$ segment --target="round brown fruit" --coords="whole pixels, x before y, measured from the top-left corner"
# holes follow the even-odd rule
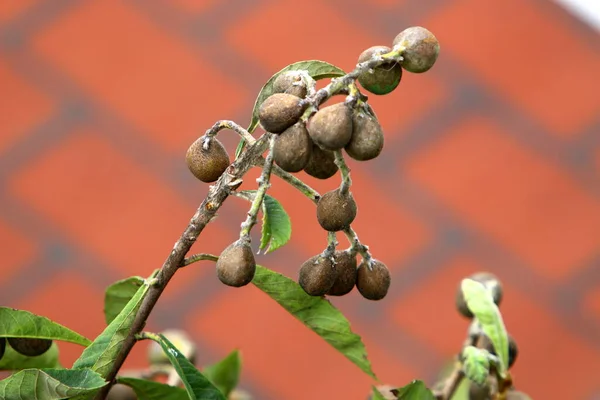
[[[275,145],[273,151],[273,158],[275,163],[284,170],[288,172],[298,172],[304,169],[308,163],[312,152],[313,144],[309,136],[308,132],[304,123],[299,121],[287,129],[276,138]]]
[[[380,261],[372,258],[372,270],[367,266],[367,262],[363,259],[358,268],[356,287],[364,298],[375,301],[383,299],[387,295],[391,282],[391,278],[390,273],[386,265]]]
[[[335,163],[335,154],[331,151],[322,149],[317,145],[313,143],[310,157],[308,162],[304,169],[307,174],[315,178],[325,180],[335,175],[338,170],[338,167]]]
[[[503,295],[503,289],[501,283],[495,275],[488,272],[479,272],[468,277],[468,278],[484,284],[485,287],[492,292],[492,296],[496,305],[500,305]],[[473,314],[469,309],[464,298],[460,284],[459,283],[455,297],[455,305],[458,312],[465,317],[469,319],[473,319]]]
[[[307,93],[307,88],[306,83],[302,79],[300,71],[287,71],[278,75],[273,82],[273,93],[286,93],[294,95],[300,98],[306,97]]]
[[[241,239],[233,243],[223,250],[216,264],[217,275],[220,281],[226,285],[234,287],[241,287],[246,285],[251,282],[254,277],[256,269],[256,265],[253,252],[249,242]]]
[[[299,271],[299,276],[298,283],[306,293],[312,296],[323,296],[330,290],[334,283],[336,278],[336,271],[330,258],[320,254],[312,257],[303,263]]]
[[[469,387],[468,400],[491,400],[491,395],[490,388],[489,384],[485,383],[484,385],[479,385],[473,382],[470,382]]]
[[[137,400],[138,398],[134,390],[130,387],[126,385],[117,383],[118,384],[113,385],[110,390],[106,398],[108,400]]]
[[[368,114],[362,111],[356,111],[353,115],[353,129],[351,139],[345,147],[346,153],[352,158],[359,161],[366,161],[376,158],[382,151],[384,143],[384,135],[381,126],[375,117]]]
[[[336,251],[334,256],[335,262],[334,266],[336,273],[336,278],[334,283],[330,290],[327,293],[327,295],[336,296],[342,296],[348,294],[355,287],[357,275],[357,261],[356,256],[349,251],[343,250],[345,251]]]
[[[340,231],[349,227],[354,220],[357,214],[357,206],[355,201],[351,192],[342,194],[339,188],[323,194],[317,204],[317,219],[321,227],[325,230],[331,232]]]
[[[259,120],[262,127],[268,132],[277,134],[281,133],[297,122],[308,105],[303,103],[301,97],[286,93],[275,93],[270,96],[263,102],[259,108]]]
[[[230,163],[230,159],[226,149],[216,137],[210,137],[208,144],[208,148],[206,151],[203,146],[206,137],[202,136],[195,141],[188,149],[186,155],[186,162],[189,169],[196,178],[203,182],[208,183],[215,182],[226,170]]]
[[[352,109],[343,102],[321,108],[309,121],[308,130],[311,140],[323,149],[332,151],[344,148],[350,140],[352,135]]]
[[[402,63],[402,67],[406,70],[413,73],[422,73],[428,71],[435,63],[439,55],[440,47],[438,40],[430,31],[423,27],[415,26],[406,29],[398,34],[393,41],[393,47],[402,46],[406,49],[402,54],[403,59]]]
[[[517,358],[518,354],[518,348],[516,342],[512,336],[508,334],[508,341],[509,363],[508,368],[511,368],[514,364]],[[488,336],[482,334],[480,345],[480,347],[485,349],[492,354],[497,355],[494,347],[491,341]]]
[[[399,85],[402,75],[402,68],[399,63],[390,61],[382,64],[376,67],[366,71],[359,75],[358,80],[362,87],[366,90],[374,94],[383,95],[390,93]],[[387,53],[392,50],[386,46],[374,46],[367,49],[361,53],[358,59],[358,63],[369,61],[373,56]]]
[[[7,339],[10,346],[17,352],[23,355],[30,357],[40,356],[50,349],[52,345],[53,341],[49,339],[25,338],[16,338],[12,337]]]
[[[196,358],[196,346],[193,340],[185,331],[178,329],[166,329],[160,333],[167,338],[183,355],[187,359],[192,363],[194,363]],[[164,365],[169,365],[170,361],[168,357],[164,352],[160,344],[154,341],[150,341],[147,350],[147,357],[150,364],[155,366]]]

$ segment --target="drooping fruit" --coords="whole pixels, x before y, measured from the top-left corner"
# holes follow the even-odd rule
[[[302,79],[300,71],[287,71],[278,75],[273,82],[273,93],[286,93],[294,95],[300,98],[306,97],[307,93],[307,87],[305,83]]]
[[[317,219],[320,225],[324,230],[332,232],[339,231],[348,228],[355,218],[357,214],[357,206],[355,201],[351,192],[343,194],[339,188],[322,195],[317,204]]]
[[[352,158],[359,161],[366,161],[376,158],[382,151],[384,143],[384,136],[383,131],[376,117],[370,115],[361,110],[353,113],[353,129],[351,139],[345,147],[346,153]]]
[[[489,384],[487,382],[483,385],[479,385],[473,382],[470,382],[469,387],[468,400],[491,400],[491,393]]]
[[[256,269],[256,265],[254,255],[249,241],[241,239],[234,242],[224,249],[219,258],[216,264],[217,275],[220,281],[226,285],[234,287],[241,287],[246,285],[251,282],[254,277]]]
[[[123,384],[117,383],[112,386],[106,398],[108,400],[137,400],[138,398],[135,392],[132,388],[128,386]]]
[[[188,149],[186,155],[186,162],[189,169],[196,178],[203,182],[208,183],[215,182],[224,172],[230,164],[230,159],[226,149],[219,140],[215,137],[210,138],[208,144],[208,149],[205,150],[203,144],[207,136],[202,136],[195,141]]]
[[[508,343],[509,363],[508,368],[511,368],[514,364],[517,358],[518,354],[518,348],[516,342],[513,337],[509,333],[508,338]],[[484,348],[492,354],[497,355],[497,353],[490,339],[486,335],[482,334],[480,345],[479,347]]]
[[[6,340],[3,336],[1,339],[0,337],[0,358],[1,360],[5,352],[6,344]]]
[[[334,256],[335,262],[334,266],[336,273],[336,278],[334,283],[330,290],[327,293],[327,295],[336,296],[342,296],[348,294],[355,287],[357,275],[357,263],[356,256],[349,251],[336,251]]]
[[[305,124],[301,122],[297,122],[282,133],[276,138],[275,145],[273,151],[273,158],[275,163],[284,170],[288,172],[299,172],[307,166],[313,149],[313,144],[310,138],[307,130]]]
[[[298,283],[306,293],[312,296],[323,296],[329,291],[335,282],[336,276],[336,272],[331,259],[320,254],[312,257],[303,263],[299,271],[299,276]]]
[[[275,93],[270,96],[263,102],[259,108],[259,121],[263,128],[268,132],[277,134],[281,133],[298,121],[308,104],[303,103],[301,97],[286,93]]]
[[[304,169],[307,174],[315,178],[324,180],[334,176],[338,170],[338,167],[335,163],[335,154],[331,151],[322,149],[317,145],[313,143],[310,157],[308,162]]]
[[[391,278],[390,273],[386,265],[382,262],[372,258],[372,267],[370,270],[364,258],[358,268],[356,286],[362,296],[367,299],[376,301],[382,299],[387,295],[391,282]]]
[[[390,93],[399,85],[402,75],[402,68],[400,64],[396,62],[390,61],[382,64],[372,69],[366,71],[359,75],[358,80],[361,86],[366,90],[374,94],[383,95]],[[386,46],[373,46],[363,51],[358,58],[358,63],[369,61],[373,56],[387,53],[392,50]]]
[[[342,149],[350,141],[352,134],[352,109],[343,102],[341,102],[322,108],[309,119],[308,130],[310,136],[314,143],[326,150],[332,151]]]
[[[193,340],[185,331],[178,329],[168,329],[161,332],[161,334],[167,338],[181,353],[182,355],[192,363],[195,362],[197,350],[196,349],[196,345]],[[147,350],[147,357],[150,364],[155,366],[160,365],[169,365],[170,361],[160,345],[154,341],[150,341]]]
[[[484,284],[487,289],[491,291],[495,304],[499,306],[503,296],[503,291],[501,283],[495,275],[488,272],[479,272],[467,277],[483,284]],[[473,318],[473,314],[469,309],[464,298],[460,283],[456,289],[455,304],[457,310],[460,314],[469,319]]]
[[[393,47],[403,46],[405,49],[402,55],[404,59],[401,66],[406,70],[413,73],[422,73],[428,71],[435,63],[439,55],[440,47],[438,40],[430,31],[425,28],[418,26],[414,26],[406,29],[398,34],[393,41]]]
[[[29,357],[33,357],[41,355],[48,351],[52,345],[53,341],[50,339],[24,338],[17,338],[11,337],[7,338],[9,345],[17,352],[21,354]]]

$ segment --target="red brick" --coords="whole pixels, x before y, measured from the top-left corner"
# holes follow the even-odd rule
[[[252,285],[239,289],[224,287],[220,293],[210,301],[202,305],[197,312],[191,313],[187,325],[187,330],[196,334],[217,354],[225,354],[238,347],[244,358],[243,379],[250,379],[262,388],[268,398],[283,398],[291,400],[313,398],[363,398],[356,393],[368,393],[372,380],[358,368],[313,332],[308,329],[271,299]],[[406,374],[406,369],[400,369],[399,374]],[[309,382],[310,384],[298,386],[300,382]]]
[[[527,151],[488,120],[474,118],[449,128],[448,133],[409,163],[406,170],[409,176],[423,185],[470,224],[518,255],[538,272],[558,281],[572,273],[594,255],[600,245],[600,203],[588,194],[566,173],[537,155]]]
[[[587,40],[568,25],[568,19],[541,2],[529,0],[511,0],[499,2],[486,2],[475,0],[458,0],[438,9],[434,16],[425,23],[440,40],[442,51],[440,58],[447,52],[459,56],[465,67],[493,89],[499,92],[509,102],[518,105],[542,123],[549,133],[563,137],[572,137],[595,121],[600,110],[600,103],[596,102],[600,84],[597,78],[597,72],[600,68],[600,56],[596,48],[586,44]]]
[[[414,286],[398,300],[393,309],[393,319],[401,328],[439,352],[446,358],[451,358],[457,353],[466,337],[469,321],[460,315],[455,309],[455,294],[461,280],[476,272],[487,271],[485,267],[475,262],[466,256],[460,256],[452,259],[441,268],[435,271],[421,283]],[[427,316],[436,316],[431,319]],[[439,334],[442,329],[444,334]],[[501,281],[502,276],[498,276]]]
[[[44,94],[40,92],[24,79],[5,63],[0,60],[0,86],[3,94],[0,98],[0,130],[2,133],[0,136],[0,154],[17,141],[21,140],[29,134],[30,130],[41,124],[51,113],[54,107],[50,99]]]
[[[0,273],[0,284],[7,284],[13,276],[17,275],[22,267],[36,257],[38,253],[38,246],[26,236],[24,232],[13,229],[0,221],[0,242],[5,250],[2,255],[2,273]]]
[[[226,32],[226,38],[237,52],[262,64],[273,74],[287,65],[302,60],[319,59],[333,64],[345,70],[350,70],[354,67],[361,52],[371,46],[390,42],[394,38],[378,37],[375,30],[361,29],[349,21],[341,19],[339,10],[320,2],[317,7],[301,6],[293,2],[273,2],[258,6],[246,15],[245,18]]]
[[[98,134],[90,131],[78,131],[71,139],[45,154],[36,162],[13,176],[10,185],[12,192],[62,230],[77,244],[99,256],[123,277],[133,275],[147,276],[156,268],[160,267],[196,210],[196,205],[185,202],[155,177],[149,174],[118,152]],[[207,227],[196,248],[204,252],[219,252],[229,241],[230,235],[217,223]],[[169,292],[190,284],[202,274],[206,273],[207,269],[190,267],[184,273],[188,279],[175,278]]]
[[[32,6],[39,2],[35,0],[10,0],[0,3],[0,23],[2,23],[13,20],[21,16],[21,14]]]
[[[581,373],[583,371],[597,371],[600,367],[600,353],[595,346],[582,340],[567,329],[568,323],[557,319],[552,313],[552,309],[546,309],[537,303],[535,290],[531,290],[527,294],[517,291],[510,285],[504,285],[504,300],[501,308],[504,321],[508,331],[515,339],[519,348],[519,357],[511,370],[515,386],[526,392],[534,399],[582,399],[597,386],[597,378],[592,374]],[[548,382],[577,382],[577,385],[548,384]]]
[[[74,7],[38,35],[33,42],[34,48],[65,72],[88,92],[97,98],[101,103],[141,129],[167,150],[179,153],[186,150],[189,144],[217,120],[230,117],[244,100],[245,93],[243,89],[235,86],[230,78],[226,76],[186,45],[151,23],[133,8],[121,2],[110,0],[83,2]]]

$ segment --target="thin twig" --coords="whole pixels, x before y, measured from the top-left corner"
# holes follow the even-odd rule
[[[334,151],[335,159],[335,163],[338,167],[341,172],[342,177],[342,181],[340,187],[340,194],[345,195],[347,194],[352,183],[350,175],[350,169],[345,162],[344,157],[341,150]]]
[[[210,128],[205,132],[205,141],[202,145],[206,147],[211,137],[216,136],[218,132],[224,129],[228,129],[232,130],[240,135],[244,140],[251,145],[255,144],[256,139],[245,129],[238,124],[233,121],[227,120],[219,120]]]
[[[219,257],[211,254],[203,253],[198,253],[200,254],[195,254],[184,259],[184,261],[181,267],[181,268],[189,265],[196,262],[205,260],[214,261],[214,262],[218,261]]]

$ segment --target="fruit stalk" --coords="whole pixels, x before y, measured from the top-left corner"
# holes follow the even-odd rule
[[[206,136],[205,143],[206,147],[208,139],[214,136],[220,131],[224,129],[228,129],[232,130],[240,135],[245,141],[251,145],[253,145],[256,141],[249,132],[238,124],[233,121],[227,120],[218,120],[212,127],[206,131],[205,136]]]
[[[217,181],[210,189],[206,197],[198,208],[185,230],[175,244],[171,252],[156,275],[157,283],[149,288],[132,325],[129,334],[123,343],[122,349],[115,359],[113,368],[105,378],[109,383],[98,392],[96,399],[101,400],[105,399],[114,382],[116,375],[136,342],[136,335],[142,331],[150,314],[167,284],[176,272],[184,263],[185,256],[206,226],[214,217],[217,211],[230,194],[232,190],[239,186],[244,175],[254,164],[256,159],[261,156],[268,146],[268,137],[264,134],[238,158]]]
[[[269,141],[269,152],[266,158],[261,176],[258,179],[259,186],[246,219],[241,225],[240,238],[247,238],[252,228],[257,222],[257,214],[262,204],[268,188],[270,185],[270,179],[273,162],[273,150],[275,143],[276,135],[267,132],[263,137],[267,137]]]
[[[200,254],[195,254],[186,258],[185,259],[182,266],[180,268],[184,267],[196,262],[206,260],[212,261],[216,262],[218,260],[218,256],[212,255],[213,254],[202,253],[198,253]]]
[[[342,177],[342,181],[340,187],[340,193],[343,195],[347,194],[352,183],[350,175],[350,169],[345,162],[341,149],[334,152],[335,156],[335,162],[341,172]]]

